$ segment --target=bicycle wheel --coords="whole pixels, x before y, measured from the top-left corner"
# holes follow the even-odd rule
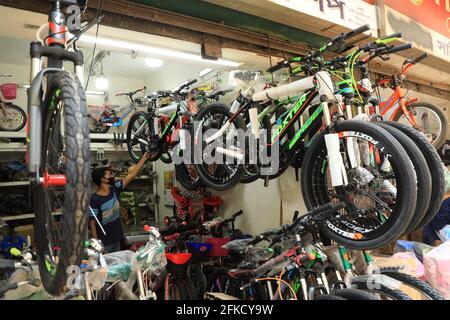
[[[401,131],[385,123],[377,122],[376,124],[383,128],[393,135],[402,145],[407,153],[413,165],[417,180],[418,191],[417,198],[416,208],[410,225],[406,231],[407,234],[415,230],[425,216],[429,206],[431,197],[431,191],[432,185],[431,174],[426,160],[418,146],[407,136]]]
[[[192,288],[189,288],[189,284],[183,279],[173,275],[169,274],[166,277],[164,288],[164,294],[165,300],[192,300]]]
[[[188,273],[193,285],[193,299],[196,300],[202,300],[207,289],[207,281],[205,276],[200,266],[196,264],[190,264],[189,266]]]
[[[246,127],[242,117],[238,116],[222,136],[222,137],[208,145],[206,145],[205,139],[209,137],[223,126],[233,116],[230,112],[228,107],[222,104],[211,104],[200,111],[197,115],[193,143],[194,163],[201,180],[206,187],[220,191],[226,190],[231,188],[240,182],[245,172],[242,163],[223,155],[216,153],[216,146],[227,147],[231,143],[237,152],[244,153],[245,141],[243,147],[236,137],[237,130],[245,131]],[[231,132],[232,137],[227,139]]]
[[[322,294],[314,298],[314,300],[349,300],[345,298],[337,295],[326,294]]]
[[[25,124],[26,124],[27,118],[26,114],[24,110],[18,106],[10,103],[5,103],[3,108],[0,108],[0,131],[6,131],[15,132],[19,131],[24,128]]]
[[[339,289],[334,292],[335,295],[344,298],[348,300],[380,300],[379,298],[372,294],[366,291],[358,289],[352,289],[348,288],[350,289]]]
[[[429,297],[430,300],[446,300],[439,292],[426,282],[404,273],[395,271],[385,270],[381,269],[380,272],[383,274],[402,282],[409,286],[418,291],[423,295]]]
[[[389,282],[389,277],[385,276],[382,277],[388,277],[383,279],[369,276],[359,276],[352,279],[352,287],[362,290],[367,290],[374,293],[378,294],[382,297],[391,299],[396,300],[412,300],[412,298],[408,295],[402,291],[396,288],[391,287],[386,284],[386,282]]]
[[[87,120],[86,100],[83,88],[77,77],[65,72],[59,72],[53,76],[49,84],[44,102],[46,114],[43,118],[43,148],[40,172],[40,176],[51,175],[64,175],[67,179],[64,187],[55,187],[39,184],[34,186],[35,227],[37,240],[38,261],[41,280],[45,289],[52,295],[59,295],[65,291],[67,279],[67,268],[72,265],[80,265],[84,241],[87,237],[87,223],[89,198],[91,194],[90,170],[89,131]],[[59,212],[61,217],[57,223],[55,216]]]
[[[448,120],[444,110],[429,103],[421,102],[416,102],[408,106],[408,111],[414,116],[416,123],[420,128],[420,130],[427,138],[430,143],[432,143],[435,148],[438,149],[442,146],[446,139],[448,130]],[[411,126],[411,125],[406,116],[399,110],[394,117],[393,121],[403,124]]]
[[[417,227],[417,229],[423,228],[426,225],[433,219],[439,210],[441,205],[441,199],[443,199],[445,188],[445,178],[443,165],[438,153],[432,145],[427,140],[423,135],[414,129],[412,127],[395,122],[388,121],[390,122],[384,122],[400,130],[413,140],[420,149],[424,156],[428,164],[432,180],[431,200],[424,218]]]
[[[157,161],[162,155],[162,149],[159,145],[159,136],[154,133],[154,128],[152,124],[152,119],[148,117],[145,112],[135,112],[130,119],[127,129],[127,145],[130,156],[134,162],[138,163],[143,154],[148,151],[150,154],[149,161]]]
[[[349,248],[356,249],[371,249],[381,247],[395,240],[403,234],[410,224],[416,206],[417,196],[417,184],[414,175],[409,174],[415,169],[401,144],[388,132],[375,124],[355,120],[338,122],[334,125],[339,137],[339,147],[342,153],[348,179],[348,185],[332,188],[331,183],[328,161],[327,149],[325,143],[324,132],[314,138],[306,153],[301,175],[301,187],[306,206],[310,210],[317,206],[332,202],[343,202],[347,205],[334,217],[322,222],[319,226],[324,235]],[[361,163],[355,168],[351,168],[348,150],[348,137],[352,137],[356,150],[367,144],[366,157],[361,149]]]

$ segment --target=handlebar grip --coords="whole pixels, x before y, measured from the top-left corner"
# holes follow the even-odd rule
[[[262,235],[258,235],[260,236],[257,236],[251,241],[246,245],[255,245],[263,241],[264,240],[264,236]]]
[[[413,61],[414,64],[416,64],[423,60],[424,59],[428,57],[428,55],[429,54],[425,53],[424,54],[420,56],[414,60]]]
[[[236,218],[241,215],[243,214],[243,210],[240,210],[234,214],[233,215],[233,216],[231,217]]]
[[[288,66],[289,62],[285,61],[282,61],[277,64],[273,66],[268,69],[267,68],[267,72],[272,73],[284,68]]]
[[[199,81],[196,79],[194,79],[188,82],[183,85],[182,84],[182,88],[186,88],[189,87]]]
[[[383,41],[395,38],[400,38],[402,37],[402,33],[401,32],[397,32],[399,33],[396,33],[383,37],[379,39],[378,38],[378,42],[383,42]]]
[[[402,51],[407,50],[413,48],[413,45],[410,43],[406,43],[408,44],[398,45],[400,46],[395,46],[389,49],[385,49],[378,52],[378,55],[391,54]]]
[[[366,31],[370,30],[370,26],[367,24],[366,24],[345,34],[344,35],[344,40],[345,40],[363,33]]]

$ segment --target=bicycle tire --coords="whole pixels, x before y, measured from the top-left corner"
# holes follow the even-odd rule
[[[399,142],[386,130],[374,124],[366,122],[353,120],[348,121],[343,121],[335,123],[335,132],[356,132],[362,136],[366,136],[378,143],[382,144],[387,154],[391,155],[390,161],[396,171],[395,177],[397,178],[402,189],[398,192],[399,196],[391,216],[395,216],[395,219],[389,218],[382,226],[383,231],[377,229],[372,238],[367,237],[368,240],[354,239],[338,234],[339,230],[334,231],[324,224],[318,226],[325,236],[351,249],[373,249],[381,247],[399,238],[406,230],[410,223],[415,209],[417,198],[417,184],[414,177],[408,175],[414,168],[406,152]],[[319,160],[319,156],[326,157],[326,150],[324,138],[325,132],[323,132],[314,138],[306,153],[304,163],[301,174],[301,187],[306,206],[310,211],[315,207],[329,202],[328,195],[328,191],[318,188],[314,188],[314,179],[319,179],[313,175],[323,174],[321,168],[325,162]]]
[[[355,277],[352,281],[352,287],[361,290],[366,290],[384,295],[391,298],[395,300],[412,300],[412,298],[401,290],[395,289],[390,288],[382,283],[377,282],[374,286],[374,283],[366,280],[365,277],[363,281],[359,281],[359,277]],[[369,287],[369,283],[371,284]]]
[[[424,294],[429,297],[433,300],[446,300],[439,292],[426,282],[416,278],[408,274],[396,271],[385,269],[380,270],[381,273],[397,280],[403,282],[417,290],[420,291]]]
[[[189,286],[185,280],[176,276],[172,274],[167,274],[164,286],[164,294],[165,300],[192,300],[191,291],[190,287]],[[171,289],[173,289],[177,290],[178,294],[179,295],[175,297]]]
[[[146,145],[142,143],[133,144],[132,135],[132,131],[135,125],[139,121],[143,121],[144,129],[147,125],[147,133],[142,138],[147,141],[150,139],[149,135],[152,135],[153,130],[151,125],[149,125],[151,121],[145,112],[135,112],[131,117],[127,127],[127,147],[131,158],[136,164],[140,160],[142,156],[148,149]],[[162,153],[162,149],[159,148],[154,152],[148,160],[153,162],[157,160],[161,157]],[[140,154],[134,151],[133,146],[138,144],[140,148]]]
[[[217,191],[224,191],[233,187],[239,183],[245,173],[244,169],[242,164],[236,165],[234,172],[230,172],[227,168],[224,169],[225,174],[230,173],[225,179],[212,177],[208,172],[208,168],[205,168],[203,161],[203,139],[200,139],[199,135],[201,131],[201,127],[208,116],[213,113],[222,115],[231,119],[232,115],[227,106],[219,103],[214,103],[202,109],[196,116],[196,125],[194,129],[194,138],[192,142],[193,144],[194,161],[193,162],[203,184],[207,187]],[[246,126],[242,118],[239,114],[233,123],[233,124],[237,129],[246,130]],[[202,144],[200,154],[201,158],[200,160],[196,154],[199,148],[198,144]],[[225,165],[219,164],[218,167],[227,167]]]
[[[384,122],[400,130],[413,140],[422,152],[427,162],[430,172],[432,180],[431,200],[425,216],[421,222],[417,227],[417,229],[423,228],[426,225],[431,222],[439,210],[441,205],[441,199],[443,199],[445,188],[445,177],[442,162],[438,153],[431,143],[421,134],[413,128],[409,126],[395,122],[391,121],[388,122]]]
[[[339,289],[334,292],[335,295],[344,298],[348,300],[380,300],[379,298],[372,294],[364,290],[347,288],[345,289]]]
[[[323,294],[314,298],[314,300],[318,300],[322,301],[327,300],[349,300],[341,296],[329,294]]]
[[[89,131],[87,119],[87,112],[86,99],[83,87],[77,77],[66,72],[58,72],[52,78],[49,84],[43,106],[50,106],[43,118],[43,128],[48,128],[43,135],[43,147],[42,164],[40,169],[41,175],[47,170],[52,158],[47,162],[47,157],[52,157],[53,151],[49,151],[49,141],[56,144],[64,150],[61,146],[61,140],[67,144],[64,155],[64,174],[67,180],[64,189],[64,201],[62,214],[59,261],[51,275],[46,263],[46,256],[49,245],[49,238],[46,217],[48,208],[52,208],[48,198],[47,189],[41,184],[33,186],[34,196],[34,204],[36,216],[35,221],[35,226],[37,242],[38,262],[42,284],[47,292],[53,295],[58,295],[66,291],[67,273],[67,268],[72,265],[79,265],[83,254],[84,241],[87,237],[87,223],[89,198],[91,194],[90,173]],[[53,124],[53,119],[58,119],[61,109],[64,109],[64,135],[60,132],[61,126]],[[54,101],[58,101],[63,104],[59,109]],[[54,132],[58,134],[54,136],[49,136]]]
[[[21,117],[18,124],[16,128],[12,129],[7,129],[2,127],[1,124],[1,118],[2,116],[0,112],[0,131],[18,132],[19,131],[23,129],[26,124],[27,120],[27,116],[24,110],[20,107],[14,104],[10,103],[5,103],[4,107],[7,108],[14,109],[20,113]]]
[[[414,167],[417,179],[418,192],[417,197],[416,208],[411,222],[405,233],[407,234],[415,230],[426,215],[431,198],[432,183],[430,170],[423,154],[417,145],[405,134],[400,130],[393,127],[388,124],[381,122],[376,122],[376,124],[390,132],[402,145],[407,153]]]
[[[193,297],[194,300],[202,300],[207,289],[207,281],[205,276],[200,266],[196,264],[190,264],[189,267],[188,271],[189,277],[192,281]]]
[[[413,109],[417,107],[423,107],[421,108],[429,109],[436,113],[441,123],[442,129],[439,135],[433,143],[434,149],[439,149],[444,143],[447,137],[448,129],[448,120],[446,115],[442,109],[432,104],[424,102],[416,102],[409,105],[407,109]],[[403,113],[400,109],[393,118],[393,121],[399,123],[399,121],[403,115]]]

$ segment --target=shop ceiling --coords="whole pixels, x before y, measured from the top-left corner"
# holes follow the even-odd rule
[[[316,47],[327,39],[314,33],[295,28],[298,22],[289,26],[250,14],[218,5],[223,5],[223,1],[210,0],[206,1],[196,0],[167,0],[163,1],[151,0],[136,0],[132,1],[116,0],[103,0],[103,8],[105,16],[102,25],[173,38],[200,44],[205,57],[218,58],[222,57],[222,48],[228,48],[253,52],[263,56],[274,56],[283,57],[295,54],[302,54],[308,51],[310,47]],[[410,78],[414,89],[441,98],[450,99],[450,77],[443,66],[440,71],[421,65],[416,67],[416,71]],[[0,0],[1,5],[43,13],[48,11],[48,0]],[[401,65],[401,58],[397,58],[398,62],[394,61],[388,64],[384,63],[375,64],[372,70],[380,74],[390,74],[398,70]],[[327,36],[342,32],[343,28],[330,23],[330,25],[317,25],[318,30]],[[85,15],[88,20],[94,18],[99,0],[90,0],[88,10]],[[279,21],[293,21],[280,16]],[[228,1],[235,4],[249,1]]]

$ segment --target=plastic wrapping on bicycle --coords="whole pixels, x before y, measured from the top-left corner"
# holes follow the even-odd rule
[[[282,254],[266,262],[257,268],[253,270],[255,276],[261,276],[266,274],[276,266],[276,265],[281,264],[286,262],[291,258],[285,253]]]
[[[0,272],[10,272],[15,270],[15,261],[13,260],[4,259],[0,259]]]

